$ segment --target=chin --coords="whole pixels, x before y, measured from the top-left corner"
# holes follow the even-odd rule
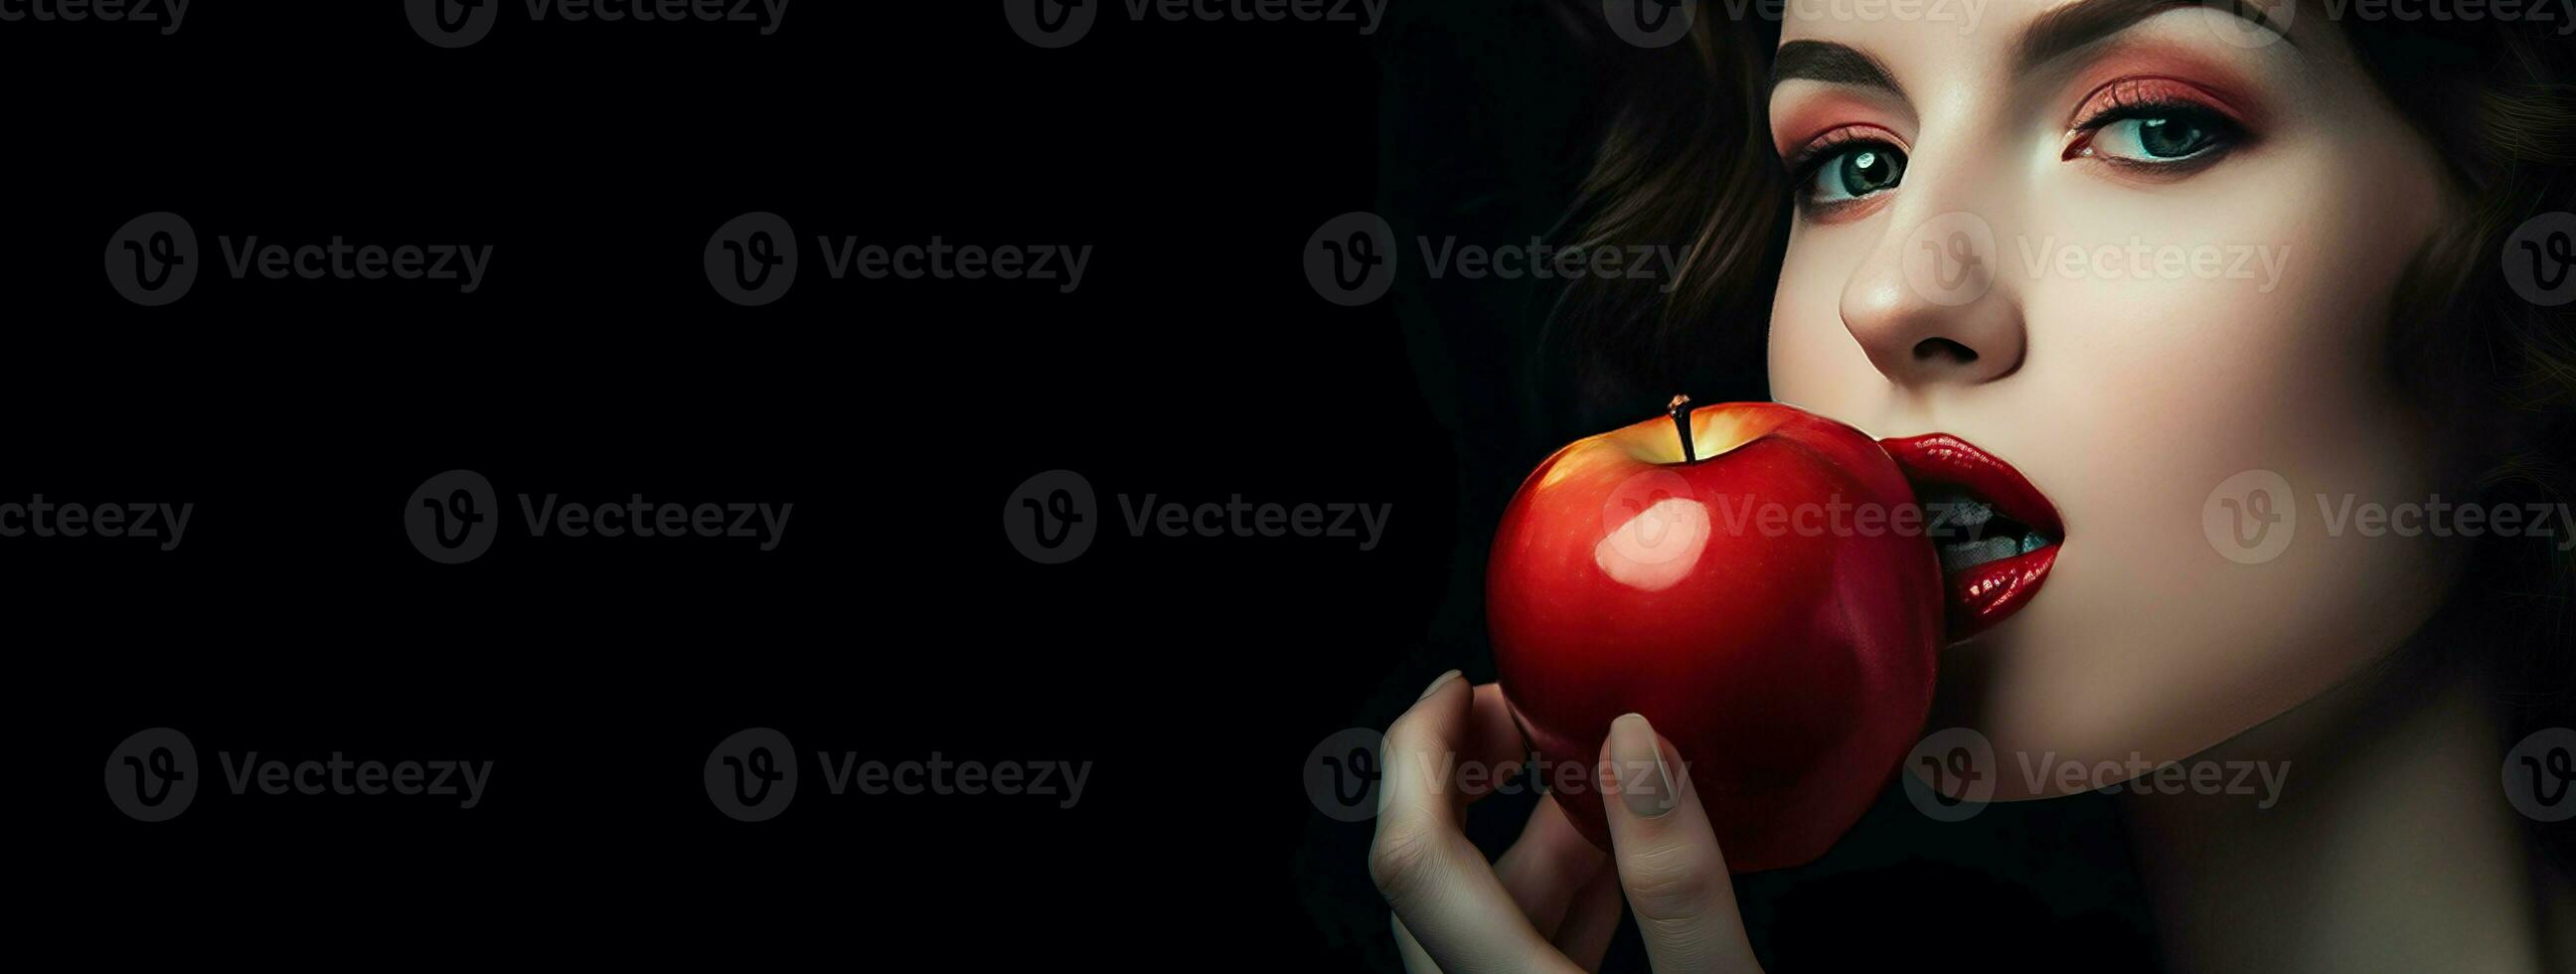
[[[1936,697],[1926,735],[1958,726],[1975,730],[1990,743],[1997,769],[1992,801],[2045,799],[2089,791],[2091,787],[2066,787],[2055,775],[2043,773],[2034,789],[2030,769],[2113,762],[2182,760],[2228,736],[2208,727],[2191,727],[2183,712],[2208,695],[2205,687],[2182,687],[2156,678],[2154,660],[2171,656],[2167,648],[2148,644],[2117,606],[2090,601],[2084,551],[2071,545],[2062,568],[2046,590],[2010,618],[1944,648]]]
[[[2196,585],[2141,592],[2141,577],[2095,570],[2087,552],[2071,546],[2049,590],[1984,633],[1946,645],[1926,735],[1958,726],[1976,730],[1991,746],[1998,772],[1991,801],[2057,798],[2113,782],[2095,776],[2074,787],[2045,770],[2108,763],[2140,768],[2193,759],[2328,692],[2402,646],[2431,617],[2443,587],[2430,581],[2349,592],[2318,579],[2289,591],[2237,593]],[[2233,756],[2280,761],[2285,755],[2247,753]]]

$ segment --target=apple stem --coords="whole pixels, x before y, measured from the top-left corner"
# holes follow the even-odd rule
[[[1680,441],[1685,463],[1693,463],[1697,462],[1694,439],[1691,432],[1689,417],[1689,396],[1676,394],[1668,404],[1668,415],[1672,418]]]

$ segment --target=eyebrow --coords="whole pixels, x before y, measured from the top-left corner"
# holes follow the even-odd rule
[[[1774,55],[1770,84],[1774,88],[1785,81],[1797,79],[1881,89],[1902,99],[1903,92],[1883,63],[1851,47],[1837,43],[1807,40],[1793,40],[1780,46]]]
[[[2040,15],[2023,32],[2016,56],[2016,71],[2025,71],[2122,31],[2143,20],[2172,9],[2201,6],[2228,14],[2269,31],[2295,47],[2286,29],[2244,0],[2078,0]],[[1883,63],[1861,51],[1839,43],[1794,39],[1776,49],[1769,84],[1774,88],[1788,80],[1806,80],[1879,89],[1903,99],[1905,93]]]
[[[2273,22],[2262,9],[2251,6],[2246,0],[2080,0],[2040,14],[2023,32],[2017,56],[2019,70],[2025,71],[2124,30],[2145,19],[2170,10],[2188,7],[2203,7],[2233,16],[2266,30],[2295,47],[2285,28]]]

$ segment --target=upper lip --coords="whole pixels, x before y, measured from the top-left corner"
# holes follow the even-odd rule
[[[1954,434],[1938,433],[1880,441],[1914,485],[1919,496],[1959,491],[1992,507],[1994,515],[2025,529],[2019,543],[2023,550],[1994,560],[1989,550],[1954,564],[1944,555],[1945,626],[1952,641],[1966,640],[1996,626],[2032,602],[2057,560],[2065,530],[2056,509],[2036,487],[2008,464]],[[1955,550],[1937,534],[1933,542],[1944,552]]]
[[[2058,511],[2042,492],[2012,466],[1953,433],[1934,433],[1879,441],[1908,477],[1917,484],[1945,484],[1961,488],[1993,504],[1999,514],[2039,531],[2054,543],[2066,536]]]

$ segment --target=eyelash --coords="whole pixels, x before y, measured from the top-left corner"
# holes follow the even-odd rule
[[[1844,146],[1869,143],[1885,143],[1882,139],[1862,134],[1863,129],[1847,126],[1832,130],[1815,138],[1794,152],[1787,163],[1792,172],[1812,172],[1831,156],[1834,150]]]
[[[2180,95],[2177,90],[2188,87],[2161,79],[2135,79],[2114,83],[2091,101],[2105,103],[2070,129],[2071,140],[2061,155],[2062,161],[2085,157],[2135,172],[2178,177],[2208,167],[2251,140],[2251,132],[2231,115],[2197,99]],[[2092,155],[2088,151],[2100,131],[2121,121],[2158,118],[2186,122],[2211,134],[2211,147],[2167,162],[2148,162]]]
[[[2183,92],[2197,91],[2195,86],[2165,78],[2130,78],[2110,83],[2083,102],[2089,113],[2069,130],[2070,143],[2060,156],[2063,161],[2084,157],[2140,175],[2179,178],[2206,168],[2252,140],[2251,131],[2235,117]],[[1797,206],[1813,217],[1862,203],[1880,194],[1824,202],[1815,200],[1813,186],[1826,165],[1859,148],[1881,148],[1910,159],[1908,149],[1890,138],[1869,134],[1870,128],[1853,126],[1835,129],[1806,143],[1786,161]],[[2100,131],[2122,121],[2156,118],[2182,121],[2211,133],[2210,147],[2168,162],[2150,162],[2094,155],[2087,151]]]
[[[1840,208],[1860,202],[1865,198],[1829,203],[1819,203],[1813,200],[1810,187],[1825,165],[1839,158],[1848,150],[1873,147],[1891,150],[1900,156],[1909,156],[1908,150],[1890,138],[1870,133],[1876,130],[1865,127],[1848,126],[1830,131],[1810,141],[1795,152],[1786,164],[1799,208],[1815,211]]]

